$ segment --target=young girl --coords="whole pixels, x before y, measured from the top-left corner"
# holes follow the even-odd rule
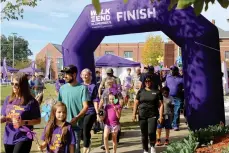
[[[104,121],[105,126],[104,127],[104,142],[106,153],[109,153],[109,147],[108,140],[110,132],[112,133],[113,147],[113,153],[116,153],[117,149],[117,138],[118,132],[120,128],[120,125],[119,120],[121,116],[121,107],[118,103],[118,99],[114,96],[115,95],[109,94],[109,102],[105,107],[105,113],[106,115]]]
[[[161,134],[162,128],[165,128],[166,133],[166,137],[164,145],[168,145],[169,143],[169,137],[170,129],[172,129],[171,123],[172,121],[172,106],[173,108],[172,102],[173,100],[171,96],[169,96],[169,93],[170,91],[168,87],[163,87],[162,90],[163,98],[164,112],[163,116],[164,120],[162,124],[158,124],[157,129],[157,136],[158,136],[156,144],[158,146],[162,145],[161,142]]]
[[[75,152],[75,148],[76,140],[74,133],[70,124],[71,123],[66,122],[67,110],[66,104],[59,102],[54,105],[53,105],[48,123],[44,130],[42,137],[42,139],[44,142],[39,146],[40,150],[45,150],[43,149],[47,148],[47,153],[73,153]]]

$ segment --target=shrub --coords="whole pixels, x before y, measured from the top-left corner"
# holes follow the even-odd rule
[[[217,137],[225,135],[229,133],[229,126],[224,126],[221,124],[218,125],[210,126],[207,128],[201,129],[194,131],[190,131],[189,135],[181,141],[172,142],[163,153],[193,153],[199,147],[205,145],[212,145],[214,142],[214,138]],[[229,152],[229,145],[228,148],[224,148],[225,151],[223,153]]]

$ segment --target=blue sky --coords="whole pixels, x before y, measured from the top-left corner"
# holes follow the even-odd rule
[[[29,58],[34,59],[37,52],[39,52],[44,46],[50,42],[58,44],[62,44],[62,42],[73,25],[77,19],[83,9],[86,5],[91,3],[91,0],[43,0],[39,2],[37,7],[33,8],[26,7],[25,9],[24,18],[17,21],[13,20],[9,21],[4,21],[1,25],[1,33],[7,36],[12,33],[16,33],[20,36],[29,41],[30,47],[34,55]],[[214,5],[210,5],[207,12],[202,12],[202,16],[203,15],[209,20],[215,19],[217,26],[225,30],[229,30],[229,23],[225,20],[229,18],[229,8],[225,9],[221,8],[219,4],[215,3]],[[109,43],[113,43],[120,42],[118,43],[131,42],[145,42],[146,36],[150,33],[143,33],[139,34],[134,34],[115,36],[111,36],[104,38],[103,42]],[[158,34],[162,36],[164,40],[167,40],[167,36],[160,32],[153,32],[153,34]],[[109,0],[101,0],[104,1],[111,1]]]

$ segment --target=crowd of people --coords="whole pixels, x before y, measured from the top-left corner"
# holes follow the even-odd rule
[[[102,78],[99,71],[96,71],[95,83],[92,82],[92,72],[88,69],[84,69],[80,73],[75,65],[69,65],[60,72],[62,72],[55,84],[56,89],[57,101],[52,107],[49,119],[42,135],[43,142],[39,145],[39,150],[46,150],[50,153],[79,153],[83,150],[83,153],[89,153],[91,144],[91,130],[98,125],[102,131],[102,149],[109,153],[109,137],[111,136],[113,144],[113,152],[118,153],[117,148],[121,131],[120,119],[123,110],[133,106],[133,112],[132,121],[138,120],[140,127],[144,153],[156,153],[155,146],[162,146],[161,137],[162,128],[165,128],[166,134],[165,145],[169,145],[169,133],[172,128],[176,131],[179,131],[179,123],[180,109],[183,103],[184,99],[183,81],[182,74],[176,66],[171,67],[170,73],[158,72],[154,72],[154,66],[145,67],[142,73],[140,68],[136,68],[135,74],[131,73],[131,69],[127,68],[127,74],[122,81],[119,77],[115,76],[112,67],[106,70],[107,77]],[[43,97],[43,91],[45,87],[42,81],[42,76],[32,76],[28,78],[28,74],[18,73],[14,75],[12,82],[12,94],[5,99],[1,112],[1,123],[6,123],[3,141],[6,153],[29,153],[31,148],[33,139],[30,138],[24,129],[27,128],[33,131],[33,126],[41,123],[41,116],[40,107]],[[83,81],[81,84],[77,79],[78,72]],[[80,148],[81,140],[83,143],[83,149]],[[150,150],[148,146],[148,140],[150,140]]]

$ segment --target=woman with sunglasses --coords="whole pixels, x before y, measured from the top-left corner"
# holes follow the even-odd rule
[[[2,107],[1,112],[1,123],[5,123],[6,121],[3,143],[4,141],[5,152],[8,153],[29,153],[32,145],[32,139],[29,139],[31,138],[27,136],[27,133],[24,128],[26,127],[32,130],[34,125],[40,124],[41,121],[39,104],[38,103],[33,97],[30,92],[30,90],[28,82],[27,75],[26,75],[22,73],[18,73],[13,77],[12,84],[12,91],[11,95],[6,98]]]
[[[145,88],[140,89],[137,94],[136,97],[135,104],[134,102],[133,121],[137,120],[136,119],[136,113],[138,108],[139,112],[139,120],[142,138],[142,146],[143,144],[144,153],[148,153],[149,148],[148,147],[148,136],[150,140],[151,153],[156,153],[156,151],[154,147],[156,142],[156,136],[157,124],[158,120],[161,124],[163,119],[162,115],[158,116],[160,115],[158,114],[163,114],[163,101],[162,103],[163,98],[161,92],[153,87],[154,82],[153,81],[152,77],[148,76],[146,76],[146,78],[144,82]],[[161,113],[159,113],[158,109],[159,107],[160,112]]]

